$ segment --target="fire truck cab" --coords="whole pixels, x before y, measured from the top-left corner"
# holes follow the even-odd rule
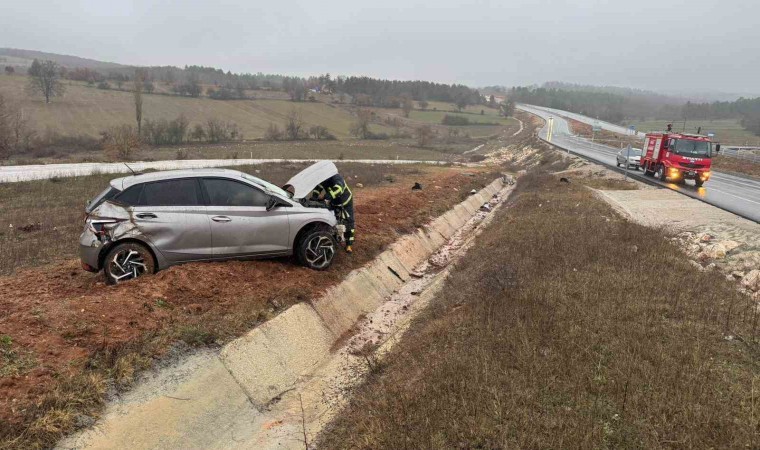
[[[676,183],[683,184],[687,178],[694,180],[697,187],[701,187],[710,177],[711,161],[714,152],[719,152],[720,144],[713,145],[709,138],[701,135],[667,132],[646,133],[640,165],[645,175],[653,175],[661,181],[669,180]]]

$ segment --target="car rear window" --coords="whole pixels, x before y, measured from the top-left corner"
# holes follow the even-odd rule
[[[114,198],[114,200],[120,203],[131,206],[138,205],[140,197],[144,184],[139,184],[130,187]]]
[[[139,206],[195,206],[202,204],[199,200],[197,179],[177,179],[157,182],[145,183],[140,196]]]
[[[85,210],[88,214],[92,211],[105,201],[114,198],[120,191],[110,186],[97,196],[86,206]]]

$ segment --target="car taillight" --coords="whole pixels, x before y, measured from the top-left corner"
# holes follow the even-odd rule
[[[91,231],[96,234],[101,235],[105,233],[105,225],[117,223],[122,221],[121,219],[105,218],[93,218],[88,216],[86,219],[86,223],[87,223]]]

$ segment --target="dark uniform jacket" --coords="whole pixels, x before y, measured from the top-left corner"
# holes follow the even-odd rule
[[[352,193],[349,187],[346,183],[344,179],[340,174],[336,174],[321,183],[320,185],[316,186],[312,194],[312,198],[318,198],[322,191],[325,193],[324,198],[330,200],[331,205],[335,207],[340,206],[345,207],[352,199]]]

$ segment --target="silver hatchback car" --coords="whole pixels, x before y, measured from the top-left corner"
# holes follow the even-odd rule
[[[637,170],[640,165],[640,161],[642,154],[642,150],[637,148],[631,148],[630,153],[626,147],[617,153],[616,158],[616,163],[617,167],[624,166],[632,167]]]
[[[257,258],[295,255],[300,263],[312,269],[321,270],[328,268],[333,260],[341,234],[336,214],[323,203],[310,201],[306,198],[315,185],[337,172],[336,166],[327,160],[308,168],[288,181],[289,192],[263,180],[238,171],[221,169],[198,169],[163,171],[114,179],[106,189],[86,206],[86,225],[80,237],[80,255],[83,269],[94,272],[103,270],[107,284],[113,284],[132,279],[179,263],[237,258]]]

